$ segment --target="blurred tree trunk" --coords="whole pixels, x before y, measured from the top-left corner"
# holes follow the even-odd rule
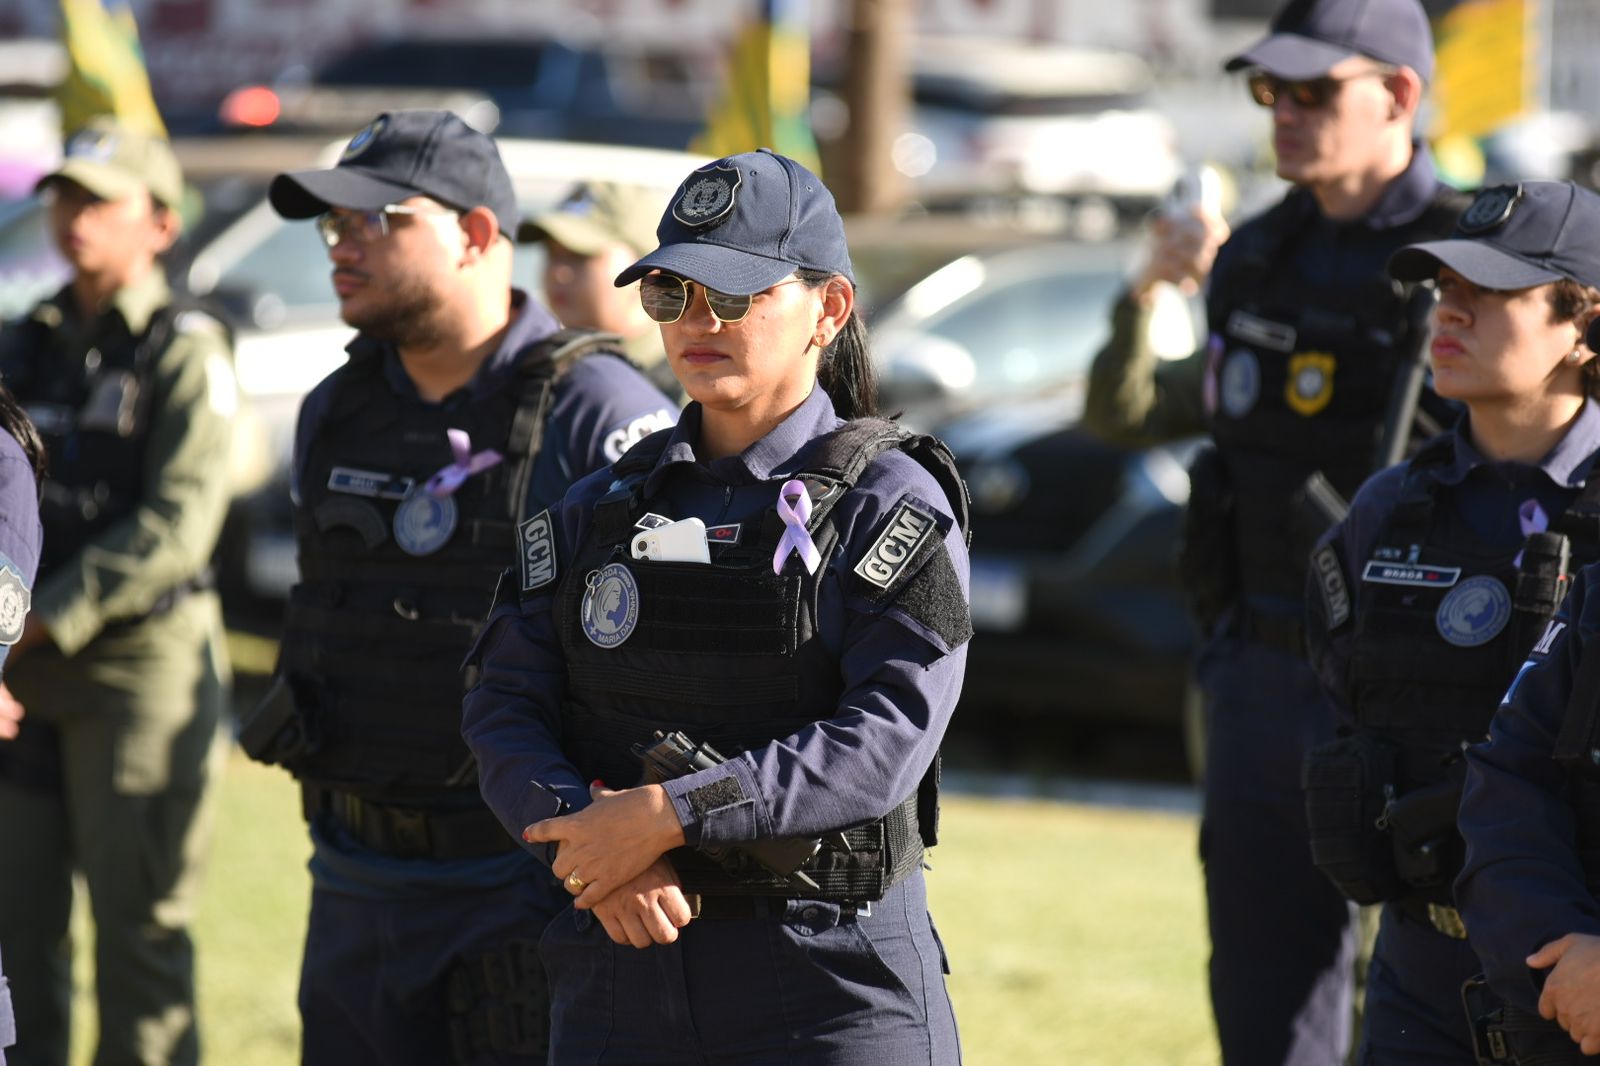
[[[829,183],[844,214],[892,214],[903,205],[906,194],[904,177],[893,166],[890,153],[895,139],[907,126],[910,102],[909,47],[911,9],[909,0],[853,0],[850,7],[847,64],[844,88],[850,123],[830,164]]]

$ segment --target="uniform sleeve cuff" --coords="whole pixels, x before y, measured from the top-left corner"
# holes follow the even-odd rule
[[[663,786],[683,827],[686,845],[697,848],[722,847],[755,839],[760,835],[755,787],[746,767],[738,760],[731,760],[715,767],[666,782]]]

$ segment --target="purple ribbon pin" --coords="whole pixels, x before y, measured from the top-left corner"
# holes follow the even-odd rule
[[[776,509],[786,528],[774,554],[773,567],[775,573],[780,575],[790,551],[798,551],[809,574],[814,574],[821,563],[821,556],[806,526],[812,512],[812,503],[804,485],[800,480],[793,479],[784,483],[779,492]],[[793,496],[797,502],[793,505],[788,501]]]
[[[503,456],[492,448],[473,454],[469,435],[465,430],[447,429],[447,435],[455,460],[438,471],[425,484],[425,491],[436,499],[442,499],[451,495],[470,477],[493,467],[502,461]]]
[[[1522,503],[1518,509],[1519,528],[1524,537],[1535,533],[1547,531],[1549,518],[1536,499],[1530,498]],[[1523,552],[1519,550],[1513,562],[1514,566],[1520,567],[1523,557]]]

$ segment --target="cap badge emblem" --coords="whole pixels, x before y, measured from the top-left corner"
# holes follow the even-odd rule
[[[1503,225],[1512,215],[1523,194],[1521,184],[1495,186],[1482,191],[1463,213],[1458,223],[1458,229],[1464,234],[1476,234],[1483,233]]]
[[[340,163],[349,162],[365,152],[384,130],[388,123],[387,116],[380,116],[356,134],[350,141],[340,157]]]
[[[695,173],[685,184],[682,193],[672,208],[673,215],[681,224],[696,229],[705,228],[723,221],[734,207],[737,191],[742,183],[742,176],[735,167],[709,167]]]
[[[102,163],[109,162],[117,148],[117,137],[112,132],[103,130],[84,130],[73,136],[67,146],[64,154],[69,158],[86,160]]]

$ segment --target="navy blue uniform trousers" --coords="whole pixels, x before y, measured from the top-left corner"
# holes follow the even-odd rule
[[[1461,990],[1463,983],[1483,970],[1467,941],[1449,937],[1392,906],[1384,907],[1368,978],[1359,1066],[1457,1066],[1475,1061]]]
[[[955,1021],[944,984],[945,956],[926,908],[925,887],[920,870],[871,905],[870,913],[851,913],[836,904],[805,900],[761,900],[751,917],[697,919],[682,930],[677,943],[643,949],[613,943],[593,915],[570,908],[551,921],[540,947],[552,985],[551,1063],[557,1066],[955,1066],[961,1061]]]
[[[1333,734],[1335,716],[1311,667],[1288,653],[1257,644],[1223,639],[1206,650],[1197,672],[1206,695],[1208,731],[1200,850],[1205,872],[1211,941],[1210,984],[1222,1058],[1226,1066],[1343,1066],[1351,1044],[1354,958],[1357,944],[1354,908],[1311,863],[1300,773],[1305,750]]]

